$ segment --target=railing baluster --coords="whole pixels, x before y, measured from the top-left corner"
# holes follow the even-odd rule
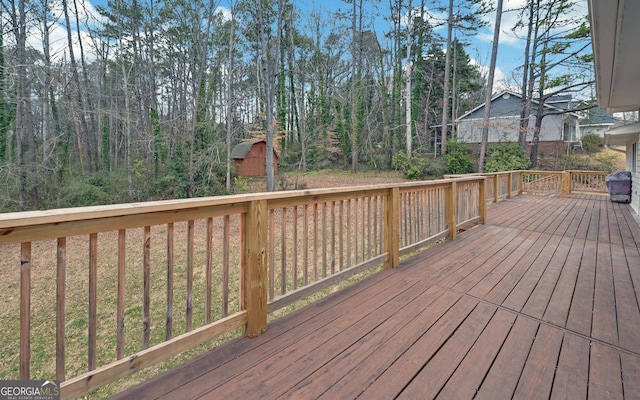
[[[30,325],[31,277],[31,242],[21,243],[20,287],[20,379],[25,380],[30,379]]]
[[[297,289],[298,285],[298,206],[293,206],[293,216],[292,220],[293,232],[293,237],[292,254],[293,258],[292,263],[292,270],[293,290]]]
[[[186,331],[189,332],[193,329],[193,281],[194,259],[194,250],[195,228],[193,219],[188,221],[187,236],[187,268],[186,272],[187,276],[186,295]]]
[[[92,233],[89,238],[90,242],[89,253],[89,288],[88,311],[88,370],[91,371],[95,369],[97,365],[96,352],[97,326],[97,253],[98,237],[97,233]]]
[[[327,249],[328,251],[327,242],[327,202],[324,202],[322,208],[322,276],[323,278],[327,276]]]
[[[344,208],[344,201],[340,200],[342,201],[338,201],[338,226],[339,236],[338,240],[339,264],[338,271],[342,271],[344,268],[344,224],[343,220]]]
[[[268,242],[269,262],[268,266],[269,274],[269,299],[273,299],[275,296],[275,237],[274,216],[275,210],[271,209],[268,211],[269,215],[269,237]]]
[[[206,284],[205,293],[205,324],[207,325],[211,322],[212,304],[212,275],[213,241],[213,217],[207,218],[206,235],[206,256],[207,258],[206,263],[205,280]]]
[[[287,240],[286,231],[286,218],[287,210],[284,206],[282,209],[281,215],[281,260],[280,277],[281,293],[283,296],[286,292],[287,281],[286,262],[286,238]]]
[[[166,277],[167,281],[166,294],[166,311],[165,334],[165,340],[168,340],[172,338],[173,317],[173,298],[174,276],[174,223],[167,223],[167,270]]]
[[[353,234],[352,231],[352,226],[351,222],[352,216],[352,209],[351,205],[352,203],[352,199],[346,199],[347,217],[346,215],[347,223],[347,234],[346,238],[347,256],[347,265],[355,265],[355,262],[352,263],[352,243],[351,239]]]
[[[308,205],[305,204],[303,207],[303,279],[304,285],[308,285],[308,214]]]
[[[229,215],[225,215],[223,219],[223,262],[222,303],[222,316],[226,318],[229,314],[229,282],[230,278],[229,274],[230,260],[230,227],[231,219]]]
[[[313,203],[313,228],[314,232],[313,261],[313,277],[314,281],[318,281],[318,268],[317,270],[318,262],[318,244],[319,246],[318,237],[318,203]]]
[[[125,335],[125,302],[126,270],[126,230],[121,228],[118,232],[118,269],[117,278],[118,282],[117,293],[116,322],[116,357],[118,360],[123,358],[125,353],[124,349]]]
[[[335,201],[332,201],[331,204],[331,275],[335,274],[336,260],[336,224],[335,205]]]
[[[142,348],[147,349],[150,345],[150,331],[151,327],[150,314],[150,300],[151,296],[150,281],[151,274],[150,273],[150,258],[151,236],[151,226],[144,226],[143,259],[143,335]]]
[[[361,259],[360,257],[360,262],[364,261],[364,254],[365,247],[364,242],[365,238],[364,231],[364,226],[366,222],[364,218],[365,197],[360,198],[355,201],[360,205],[360,230],[362,234],[360,235],[361,239],[360,254],[362,254]],[[357,265],[358,261],[356,258],[356,263]]]
[[[56,301],[56,380],[65,381],[65,330],[66,288],[66,237],[57,238],[57,246]]]

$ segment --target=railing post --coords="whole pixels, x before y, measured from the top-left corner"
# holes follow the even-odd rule
[[[513,174],[514,173],[510,172],[508,174],[508,184],[507,199],[511,199],[512,195],[513,187]]]
[[[494,175],[493,188],[494,200],[494,204],[497,204],[499,201],[499,174],[497,173],[495,174]]]
[[[384,265],[385,268],[395,268],[399,263],[400,233],[400,195],[398,187],[392,187],[385,199],[384,214],[384,251],[390,255]]]
[[[447,239],[452,240],[456,238],[457,232],[457,182],[453,180],[447,190],[446,199],[446,217],[447,225],[449,232]]]
[[[486,224],[487,203],[486,198],[486,177],[483,177],[479,184],[479,211],[480,219],[479,224]]]
[[[562,196],[563,198],[568,196],[571,192],[571,173],[566,171],[562,172]]]
[[[255,337],[266,331],[267,327],[267,240],[267,200],[257,200],[250,202],[244,225],[244,264],[241,268],[244,268],[244,303],[247,313],[246,336]]]

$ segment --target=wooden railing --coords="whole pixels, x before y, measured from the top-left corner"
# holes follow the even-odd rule
[[[270,193],[80,208],[34,212],[0,214],[0,261],[5,309],[0,317],[4,366],[0,379],[54,378],[60,380],[63,399],[82,395],[186,350],[241,328],[250,338],[266,330],[268,314],[371,267],[383,264],[389,269],[398,265],[400,256],[443,238],[454,239],[460,226],[485,222],[487,191],[485,176],[402,184]]]
[[[509,171],[507,172],[457,175],[448,175],[444,177],[450,179],[471,176],[485,176],[487,180],[486,185],[487,189],[486,200],[489,205],[521,193],[539,195],[560,195],[565,197],[571,193],[608,193],[605,178],[608,172],[600,171],[566,171],[562,172],[548,171]]]

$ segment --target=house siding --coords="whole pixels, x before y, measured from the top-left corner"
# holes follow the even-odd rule
[[[632,173],[632,186],[631,190],[632,194],[631,205],[634,211],[638,214],[640,214],[640,135],[636,139],[636,152],[635,156],[636,160],[635,167],[634,171],[633,158],[633,141],[627,144],[627,155],[626,160],[627,162],[626,169]]]
[[[518,141],[520,120],[518,116],[505,116],[503,117],[495,117],[490,120],[489,133],[489,143],[505,141]],[[457,127],[458,135],[460,141],[475,143],[481,143],[483,119],[474,119],[466,118],[459,121]],[[549,115],[543,119],[540,134],[540,141],[563,141],[563,118],[559,115]],[[529,130],[527,134],[527,141],[533,140],[532,128],[535,124],[535,116],[530,116],[529,121]]]

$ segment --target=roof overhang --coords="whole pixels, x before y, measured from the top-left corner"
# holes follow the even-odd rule
[[[605,145],[625,145],[638,139],[640,135],[640,123],[631,124],[611,129],[605,132]]]
[[[634,111],[640,109],[640,76],[637,72],[640,68],[640,53],[638,42],[640,35],[640,0],[588,0],[589,14],[594,55],[598,104],[609,112]]]

